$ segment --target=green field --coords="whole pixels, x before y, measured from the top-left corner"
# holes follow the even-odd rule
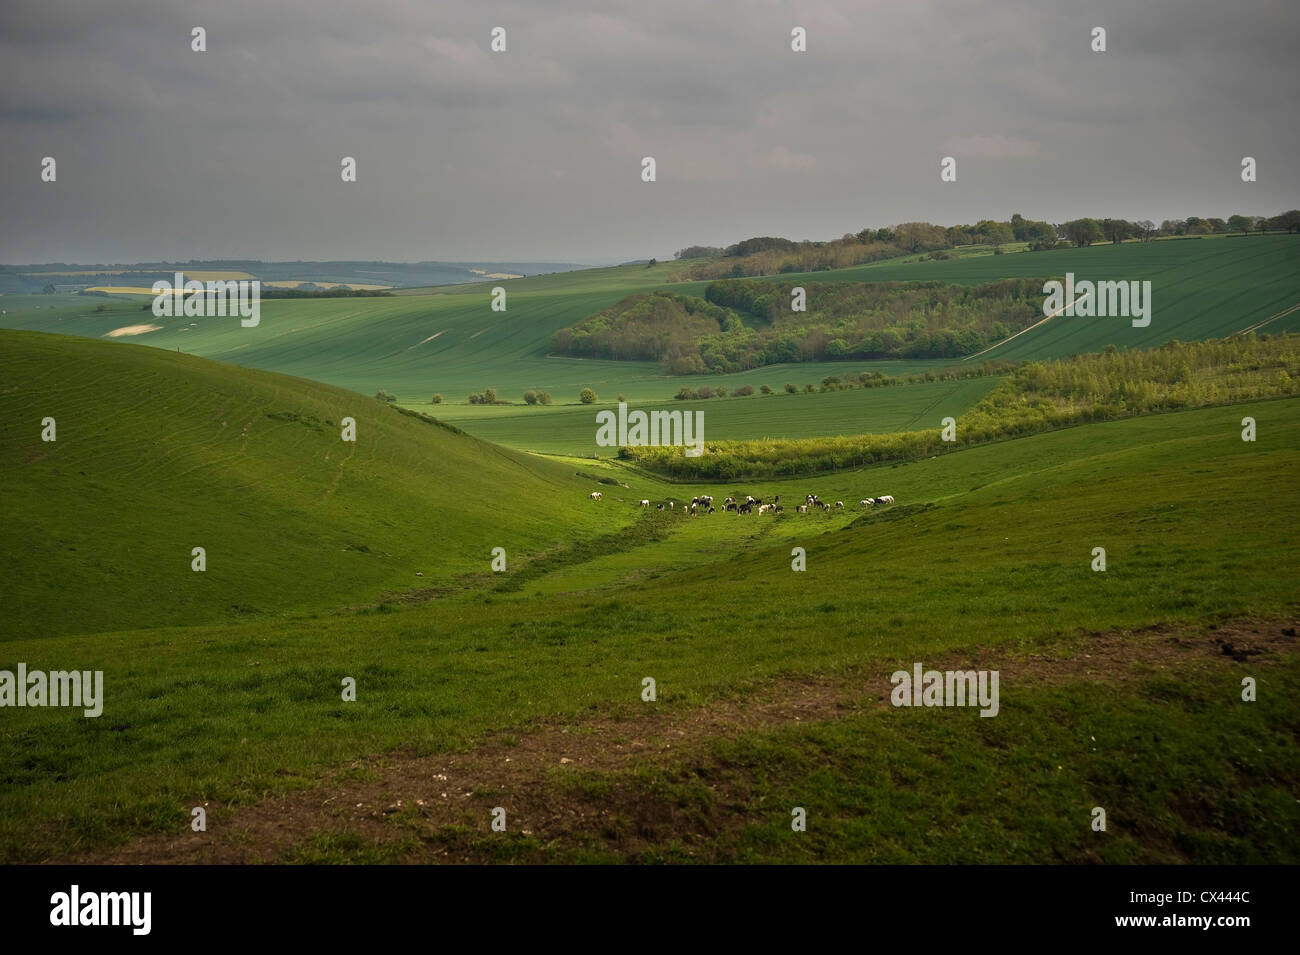
[[[5,413],[0,425],[0,496],[6,516],[1,554],[8,620],[4,638],[253,617],[376,599],[386,592],[448,584],[458,576],[487,570],[487,555],[509,535],[510,553],[520,556],[554,546],[558,521],[595,535],[621,524],[581,499],[595,485],[561,464],[529,458],[401,413],[378,401],[328,386],[132,345],[6,331],[0,333],[0,375]],[[206,548],[208,570],[191,573],[191,549]],[[42,442],[40,422],[54,417],[57,441]],[[355,418],[357,441],[343,442],[341,420]],[[531,500],[552,496],[549,515],[541,515]],[[83,599],[68,600],[70,587]]]
[[[1003,360],[1036,360],[1097,351],[1110,343],[1122,348],[1149,348],[1172,339],[1187,341],[1232,334],[1300,303],[1300,237],[1281,235],[1111,244],[1019,254],[962,257],[946,261],[883,262],[830,272],[768,277],[757,281],[939,281],[956,284],[978,284],[1004,278],[1059,278],[1072,271],[1078,280],[1151,280],[1153,311],[1150,327],[1134,328],[1127,320],[1108,318],[1058,318],[1000,348],[990,351],[987,357]],[[1294,331],[1300,327],[1300,311],[1269,324],[1267,332]]]
[[[736,398],[636,403],[636,410],[704,411],[704,440],[733,440],[890,432],[939,426],[942,417],[956,416],[972,407],[998,382],[996,377],[930,382],[901,386],[794,395],[782,393],[779,379],[772,382],[777,393]],[[417,405],[413,407],[469,430],[483,439],[513,447],[546,453],[610,456],[615,450],[596,446],[596,408],[588,406],[549,408],[522,405],[496,406]]]
[[[620,394],[637,403],[670,399],[682,384],[728,387],[817,383],[824,377],[876,368],[888,374],[944,368],[953,362],[825,362],[769,367],[732,375],[673,378],[661,375],[654,363],[600,361],[547,357],[553,333],[633,292],[662,287],[680,263],[589,270],[474,285],[408,290],[393,298],[265,301],[259,327],[245,329],[232,319],[156,319],[163,329],[123,340],[321,381],[369,395],[385,388],[407,406],[424,407],[435,393],[465,409],[439,409],[488,437],[522,447],[580,450],[579,433],[564,420],[541,437],[510,412],[481,414],[466,404],[468,394],[493,387],[502,398],[518,402],[529,388],[549,390],[557,403],[550,409],[518,409],[567,416],[582,387],[594,387],[606,407]],[[1154,307],[1151,326],[1137,330],[1126,319],[1058,318],[988,353],[993,360],[1041,359],[1102,350],[1107,344],[1144,349],[1171,339],[1189,340],[1230,335],[1300,302],[1300,236],[1269,235],[1142,243],[1002,255],[966,256],[948,261],[892,260],[849,269],[770,278],[813,282],[931,280],[970,284],[1010,277],[1060,277],[1072,270],[1078,279],[1151,280]],[[123,326],[155,322],[142,297],[125,302],[67,295],[23,296],[0,296],[4,326],[96,337]],[[809,434],[837,433],[838,421],[926,414],[933,395],[920,391],[860,399],[885,404],[867,406],[847,397],[831,416],[781,410],[769,427],[785,434],[794,426],[815,428]],[[765,434],[763,422],[729,409],[715,411],[717,439]],[[1260,330],[1274,332],[1300,330],[1299,310]],[[490,289],[498,283],[508,290],[507,311],[490,311]],[[672,289],[700,295],[707,283],[678,283]]]
[[[811,481],[674,489],[612,463],[540,458],[503,450],[334,388],[152,349],[8,332],[0,336],[6,624],[0,667],[104,669],[106,698],[101,719],[59,709],[7,709],[0,724],[0,859],[112,858],[113,847],[156,833],[156,859],[188,829],[190,806],[209,803],[210,829],[188,862],[217,851],[285,861],[436,861],[450,849],[460,858],[536,861],[1298,862],[1297,645],[1275,628],[1297,622],[1300,399],[1275,400],[1090,425]],[[1001,713],[884,707],[889,673],[917,662],[1000,668],[1004,681]],[[851,504],[844,512],[768,517],[642,511],[637,499],[750,493],[794,502],[810,491]],[[316,807],[263,843],[257,814],[282,797]],[[760,704],[795,694],[809,701],[808,720],[774,720]],[[437,767],[504,765],[498,751],[538,770],[517,778]],[[790,805],[810,808],[808,839],[790,838]],[[321,809],[324,779],[362,805]],[[488,829],[490,808],[507,803],[515,821],[504,836]],[[1232,628],[1241,658],[1219,651],[1206,627]],[[358,418],[358,442],[345,448],[335,427],[345,413]],[[1101,804],[1113,820],[1105,835],[1089,829],[1089,809]],[[858,497],[895,495],[895,507],[858,510]],[[208,544],[208,571],[188,569],[193,545]],[[373,813],[367,800],[406,797],[405,808]],[[1241,702],[1241,677],[1259,679],[1258,703]],[[493,546],[511,555],[506,574],[488,571]],[[58,442],[39,441],[45,415],[58,419]],[[639,697],[646,674],[660,687],[653,708]],[[1257,442],[1240,440],[1243,415],[1259,421]],[[357,679],[357,702],[340,701],[341,678]],[[1089,569],[1095,546],[1107,548],[1106,573]],[[807,571],[791,572],[793,546],[806,548]],[[573,806],[593,811],[588,825],[566,815]],[[758,407],[821,397],[752,399]],[[634,746],[646,732],[672,745]]]

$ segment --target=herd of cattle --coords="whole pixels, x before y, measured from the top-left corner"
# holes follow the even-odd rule
[[[783,513],[784,509],[778,494],[769,502],[746,495],[743,501],[732,497],[725,498],[722,510],[743,514]],[[817,510],[828,512],[846,507],[843,501],[827,502],[821,500],[814,494],[807,494],[803,503],[795,507],[796,513],[806,513]],[[688,506],[683,500],[683,511],[692,516],[712,514],[716,511],[713,496],[704,495],[693,498]],[[895,503],[892,494],[859,500],[859,507],[868,507]],[[676,500],[670,500],[653,505],[658,510],[675,509]],[[589,498],[598,501],[602,499],[602,491],[592,491]],[[638,504],[643,508],[648,508],[652,505],[650,499],[641,499]]]

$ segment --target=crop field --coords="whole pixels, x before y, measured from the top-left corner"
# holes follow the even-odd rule
[[[986,356],[1003,360],[1036,360],[1100,350],[1109,343],[1124,348],[1149,348],[1169,340],[1192,340],[1230,335],[1300,303],[1300,236],[1256,236],[1128,243],[995,256],[962,257],[946,261],[881,262],[837,271],[770,277],[756,281],[937,281],[956,284],[976,284],[1004,278],[1044,277],[1060,279],[1069,271],[1079,280],[1151,280],[1153,313],[1150,327],[1136,328],[1121,318],[1058,318]],[[1269,332],[1300,330],[1299,310],[1266,326]]]
[[[789,482],[673,487],[612,462],[516,453],[333,387],[135,345],[5,331],[0,356],[6,615],[0,669],[75,667],[105,671],[104,717],[43,708],[9,709],[1,734],[0,855],[7,861],[385,861],[1296,862],[1298,686],[1300,399],[1273,400],[1077,427],[917,461]],[[891,672],[916,662],[998,669],[1003,678],[998,719],[959,709],[935,714],[888,706]],[[687,517],[682,503],[699,494],[845,500],[829,513]],[[789,804],[807,807],[812,839],[790,840]],[[506,805],[514,824],[498,839],[475,821]],[[186,830],[192,805],[208,806],[210,832]],[[1087,826],[1094,805],[1109,807],[1105,834]],[[35,421],[56,418],[57,441],[42,442]],[[889,493],[898,504],[862,509],[858,498]],[[1259,422],[1258,441],[1241,441],[1243,415]],[[1244,676],[1258,681],[1258,703],[1241,702]],[[339,441],[343,416],[355,417],[357,442]],[[752,400],[790,406],[835,395]],[[206,547],[206,571],[192,571],[192,547]],[[344,678],[356,680],[356,703],[339,700]],[[1108,554],[1104,574],[1089,567],[1098,545]],[[791,572],[794,547],[806,551],[806,571]],[[654,704],[642,697],[645,676],[658,685]],[[642,509],[641,497],[677,506]]]
[[[577,426],[587,412],[575,407],[582,387],[595,389],[600,407],[610,407],[620,394],[635,404],[668,400],[683,385],[727,388],[819,384],[824,377],[875,370],[892,375],[939,370],[962,361],[816,362],[770,366],[730,375],[664,376],[654,363],[574,359],[549,355],[553,333],[634,292],[664,287],[701,296],[707,283],[666,283],[678,262],[588,270],[430,289],[404,289],[392,297],[331,300],[267,300],[262,303],[260,325],[249,329],[230,319],[156,319],[140,313],[150,297],[120,301],[69,295],[0,295],[0,326],[96,337],[146,321],[161,327],[129,339],[136,343],[329,383],[368,395],[387,389],[404,406],[428,410],[434,394],[444,396],[437,413],[491,440],[526,449],[589,453]],[[835,271],[773,277],[782,281],[935,281],[970,284],[1026,276],[1152,281],[1153,317],[1148,328],[1134,328],[1126,318],[1058,317],[975,360],[1034,360],[1117,347],[1149,348],[1171,339],[1190,340],[1234,334],[1300,304],[1300,237],[1296,236],[1263,236],[1105,245],[1043,252],[961,257],[950,261],[890,261]],[[916,419],[935,403],[934,388],[878,394],[829,397],[824,403],[749,405],[737,402],[709,404],[713,438],[838,434],[849,428]],[[516,408],[472,408],[466,396],[490,387]],[[547,390],[556,402],[549,408],[525,408],[520,402],[527,389]],[[1264,332],[1300,331],[1299,309],[1259,328]],[[499,285],[508,292],[505,312],[491,310],[491,289]]]
[[[773,380],[774,394],[731,398],[637,403],[636,408],[645,411],[703,412],[704,440],[733,440],[890,432],[937,426],[945,416],[957,415],[975,405],[998,381],[991,377],[930,382],[896,386],[806,394],[785,394],[779,378]],[[608,409],[608,400],[597,406],[546,408],[539,406],[460,406],[411,404],[414,408],[447,421],[493,443],[551,454],[610,455],[614,450],[596,446],[596,411]],[[798,365],[787,369],[803,381]]]

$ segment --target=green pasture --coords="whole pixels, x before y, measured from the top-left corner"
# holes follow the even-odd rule
[[[807,394],[785,394],[781,379],[769,379],[775,393],[734,398],[630,403],[629,410],[703,411],[704,440],[735,440],[892,432],[939,426],[943,416],[957,416],[976,404],[999,380],[991,377]],[[457,405],[412,405],[417,409],[453,423],[483,439],[511,447],[547,453],[613,456],[618,449],[596,446],[596,414],[603,410],[618,411],[614,396],[602,395],[598,404],[546,408],[519,404],[507,406]],[[791,373],[808,372],[800,366],[789,366]]]
[[[623,266],[431,289],[407,289],[392,298],[264,301],[258,328],[244,328],[234,318],[154,319],[147,297],[0,295],[0,325],[98,338],[129,324],[160,324],[159,330],[120,340],[308,378],[371,395],[384,388],[408,406],[423,406],[437,393],[454,405],[490,386],[504,399],[519,402],[527,389],[549,390],[556,403],[542,414],[558,413],[589,386],[608,402],[622,394],[636,403],[670,399],[680,387],[803,384],[869,367],[889,374],[946,367],[953,362],[829,362],[771,367],[725,376],[663,377],[654,363],[583,360],[548,356],[553,333],[632,293],[663,287],[680,262],[650,266]],[[1081,280],[1151,280],[1154,311],[1150,327],[1139,329],[1123,318],[1057,318],[986,355],[999,360],[1041,359],[1102,350],[1105,346],[1150,347],[1171,339],[1189,340],[1230,335],[1300,302],[1300,236],[1267,235],[1104,245],[1044,252],[962,256],[948,261],[917,261],[915,256],[836,271],[770,277],[753,281],[938,281],[971,285],[1011,277],[1062,277],[1070,270]],[[1261,331],[1300,331],[1299,311],[1272,323]],[[491,289],[498,284],[507,290],[507,311],[491,311]],[[685,294],[702,294],[707,282],[671,285]],[[824,423],[801,414],[817,435]]]
[[[443,752],[538,719],[635,712],[642,676],[656,676],[662,708],[695,707],[787,675],[841,672],[875,686],[915,660],[974,658],[1012,674],[1026,653],[1074,653],[1087,633],[1296,617],[1300,399],[1275,400],[1090,425],[817,480],[720,487],[669,487],[609,462],[542,458],[503,450],[329,387],[130,346],[6,332],[0,378],[7,638],[0,646],[0,667],[104,669],[106,702],[98,720],[57,708],[0,711],[0,859],[25,862],[188,825],[188,806],[208,800],[226,809],[307,783],[346,761],[388,751]],[[1147,821],[1092,849],[1101,861],[1296,861],[1294,655],[1240,668],[1261,678],[1260,702],[1244,711],[1234,672],[1223,683],[1150,681],[1006,694],[997,720],[941,711],[892,712],[781,733],[752,731],[726,747],[753,800],[751,821],[737,837],[716,835],[715,859],[842,861],[1051,861],[1082,856],[1090,801],[1105,798],[1113,818]],[[699,518],[638,507],[639,497],[686,499],[698,493],[843,499],[849,507],[827,514]],[[783,844],[759,804],[796,798],[816,806],[819,834],[808,847]],[[1218,826],[1182,797],[1200,790],[1209,809],[1240,813]],[[345,450],[334,426],[345,413],[357,416],[359,441]],[[190,546],[209,541],[207,573],[190,571]],[[493,545],[511,555],[504,575],[486,568]],[[858,498],[894,494],[894,507],[858,509]],[[38,440],[44,415],[59,419],[56,444]],[[1240,440],[1242,416],[1258,420],[1258,442]],[[357,703],[340,701],[340,680],[357,679]],[[806,548],[807,571],[791,571],[791,547]],[[1107,572],[1089,569],[1095,546],[1107,548]],[[686,799],[694,783],[670,774],[666,779]],[[958,839],[982,818],[994,831]],[[518,858],[547,852],[516,841]],[[1159,726],[1163,749],[1142,734]]]

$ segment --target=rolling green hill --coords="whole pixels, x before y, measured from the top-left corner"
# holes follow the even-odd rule
[[[825,362],[775,366],[730,375],[666,378],[653,362],[623,362],[547,357],[554,333],[636,291],[667,287],[680,294],[702,295],[707,282],[665,285],[677,262],[650,266],[624,266],[430,290],[412,289],[389,299],[264,301],[259,327],[244,329],[235,319],[154,319],[139,297],[124,301],[61,295],[0,297],[1,325],[97,338],[125,326],[157,324],[162,328],[121,340],[324,381],[368,395],[386,388],[408,406],[424,406],[436,392],[452,403],[491,386],[503,397],[518,402],[529,387],[549,390],[558,404],[542,414],[559,412],[589,385],[607,406],[619,392],[635,403],[669,399],[683,383],[727,386],[819,382],[824,376],[862,370],[863,362]],[[1148,328],[1133,328],[1127,319],[1058,318],[991,351],[986,357],[1003,360],[1048,358],[1117,347],[1150,347],[1171,339],[1189,340],[1229,335],[1300,303],[1300,236],[1270,235],[1143,243],[931,261],[889,261],[848,269],[750,280],[815,282],[935,280],[974,285],[1005,277],[1060,277],[1070,270],[1080,279],[1151,280],[1155,314]],[[882,364],[888,374],[947,367],[951,360]],[[531,447],[549,446],[516,429],[498,430],[483,433]],[[1300,309],[1260,330],[1300,331]],[[491,288],[498,284],[507,289],[507,311],[491,311]],[[838,421],[830,420],[808,434],[837,433]],[[455,413],[472,431],[478,412]],[[925,410],[925,396],[918,394],[913,414]],[[802,416],[813,429],[822,422]],[[549,447],[572,447],[566,439]]]
[[[998,382],[996,376],[961,380],[928,382],[877,388],[789,395],[781,390],[782,378],[769,379],[777,394],[733,398],[636,403],[636,410],[704,411],[704,440],[737,440],[892,432],[939,426],[943,416],[959,415],[976,405]],[[596,406],[549,408],[534,406],[451,406],[444,404],[415,407],[472,431],[477,436],[506,446],[554,454],[611,456],[617,450],[596,446]],[[800,367],[785,368],[798,382],[804,382]]]
[[[450,585],[458,575],[488,572],[492,547],[503,546],[511,559],[628,524],[631,514],[591,508],[586,493],[599,486],[565,466],[505,450],[337,388],[150,348],[27,332],[0,331],[0,496],[0,573],[7,582],[4,639],[235,619],[379,599],[383,594]],[[206,572],[191,571],[192,547],[206,548]],[[341,440],[341,420],[356,419],[356,442]],[[55,418],[56,441],[42,442],[42,419]]]
[[[309,784],[335,765],[364,780],[383,773],[387,760],[357,762],[374,754],[446,754],[506,730],[516,742],[539,725],[574,726],[567,753],[583,750],[587,718],[632,720],[643,675],[655,675],[665,716],[746,699],[778,680],[832,675],[859,689],[839,716],[775,731],[748,726],[719,744],[719,765],[691,761],[618,773],[587,765],[549,774],[508,804],[525,826],[546,802],[572,805],[582,792],[612,798],[639,779],[655,812],[683,805],[710,820],[723,802],[738,807],[734,821],[692,835],[693,858],[804,861],[1296,861],[1294,655],[1263,654],[1240,666],[1216,651],[1213,667],[1174,660],[1063,685],[1024,683],[1042,661],[1073,659],[1104,632],[1135,648],[1153,644],[1147,628],[1171,628],[1189,646],[1207,624],[1295,615],[1300,501],[1292,491],[1300,446],[1300,398],[1094,424],[907,464],[749,488],[761,495],[895,493],[898,506],[870,512],[669,520],[660,536],[625,535],[556,563],[387,613],[340,612],[7,641],[0,666],[104,668],[108,696],[102,720],[44,708],[7,711],[0,733],[0,858],[31,861],[112,844],[137,833],[184,831],[190,806],[211,801],[216,840],[241,806]],[[619,846],[637,822],[614,817],[570,835],[494,834],[481,822],[500,796],[492,788],[465,796],[466,818],[449,831],[400,813],[375,836],[357,836],[359,821],[341,812],[297,836],[298,860],[412,860],[451,844],[509,859],[688,857],[677,836],[653,827],[646,856]],[[230,379],[200,378],[191,392],[164,388],[160,363],[189,381],[204,362],[100,344],[5,336],[44,371],[41,348],[88,353],[99,363],[69,361],[93,395],[94,367],[120,373],[125,399],[98,399],[142,430],[156,398],[222,395]],[[1003,672],[1002,716],[870,709],[888,690],[887,674],[916,660],[991,665]],[[72,461],[101,495],[155,471],[159,490],[184,473],[137,445],[119,453],[98,442],[95,455]],[[186,573],[189,539],[137,538],[135,599],[158,600]],[[38,505],[52,458],[13,461],[14,434],[5,431],[5,484],[16,474],[36,540],[68,535],[68,521]],[[295,538],[293,514],[261,513],[268,538],[298,560],[265,565],[261,592],[297,587],[311,560]],[[390,472],[405,467],[397,415],[368,466],[385,495],[370,523],[400,519],[405,509]],[[177,434],[174,404],[143,440],[168,430],[175,458],[212,445],[207,423],[239,396],[227,394],[202,407],[190,431]],[[285,475],[307,474],[321,450],[311,437],[282,441],[271,460]],[[10,627],[28,634],[58,609],[25,599],[9,606]],[[185,509],[144,510],[164,492],[132,497],[137,521],[183,527]],[[816,812],[816,836],[789,841],[789,799]],[[229,474],[249,500],[271,442]],[[243,372],[256,410],[290,381]],[[1099,841],[1086,825],[1091,805],[1111,812],[1113,834]],[[964,805],[979,805],[979,836],[954,841]],[[1260,702],[1244,707],[1238,698],[1242,673],[1261,678]],[[438,485],[469,485],[464,459],[438,472]],[[353,573],[330,593],[350,604],[368,581]],[[358,507],[371,489],[342,482],[333,499]],[[439,517],[445,534],[462,524],[463,493]],[[87,424],[74,413],[59,434],[72,450]],[[358,703],[340,703],[339,678],[358,677]],[[5,394],[9,420],[44,412]],[[1261,422],[1257,444],[1239,440],[1243,413]],[[610,492],[611,513],[637,514],[627,492]],[[791,544],[807,548],[808,571],[790,572]],[[469,467],[482,467],[487,448],[465,439]],[[1094,546],[1110,555],[1106,574],[1089,570]],[[144,358],[132,381],[114,357]],[[526,473],[517,456],[500,454],[504,466]],[[79,598],[68,586],[45,600]]]
[[[1151,280],[1154,309],[1150,327],[1134,329],[1126,319],[1059,318],[989,353],[987,357],[1008,360],[1036,360],[1098,351],[1110,343],[1122,348],[1149,348],[1172,339],[1188,341],[1230,335],[1300,303],[1300,236],[1273,235],[1252,237],[1225,237],[1104,245],[1008,255],[965,257],[944,261],[889,261],[829,272],[765,277],[756,281],[936,281],[975,285],[1003,278],[1060,278],[1072,270],[1078,280]],[[1300,311],[1271,323],[1264,331],[1295,331],[1300,328]]]

